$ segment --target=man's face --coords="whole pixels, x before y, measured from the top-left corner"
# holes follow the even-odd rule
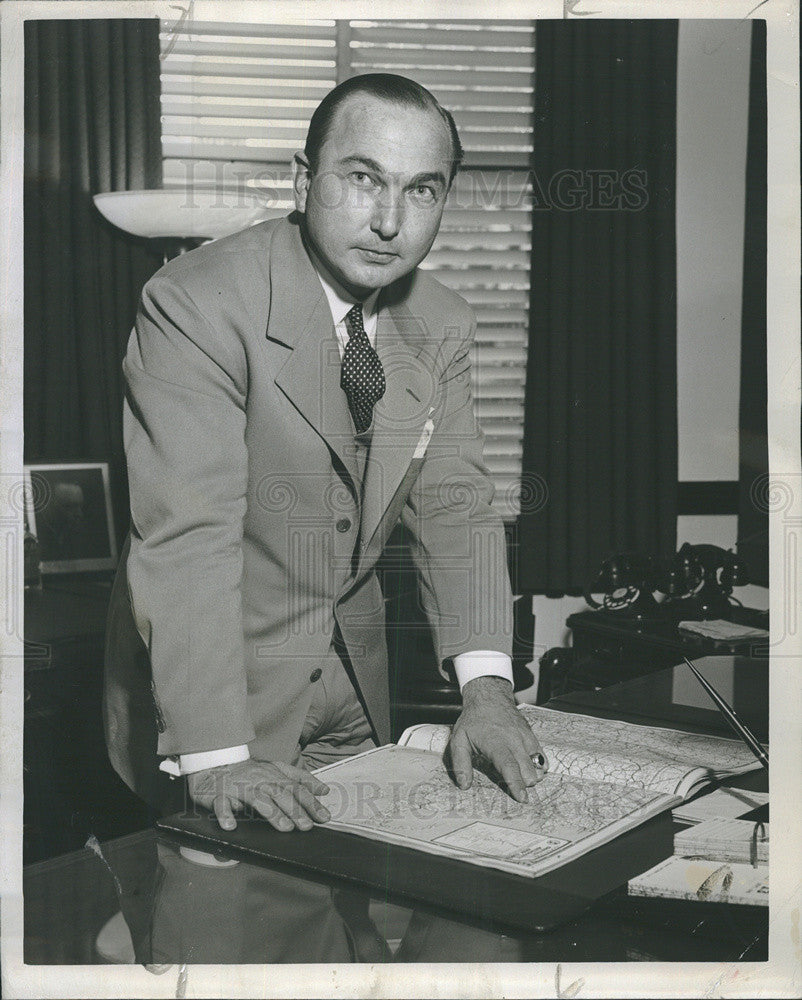
[[[336,111],[328,134],[320,150],[317,170],[313,174],[303,154],[296,154],[294,179],[296,208],[305,215],[307,233],[314,249],[334,277],[359,299],[411,272],[426,257],[439,228],[449,183],[452,141],[446,125],[436,111],[405,107],[361,93],[351,95]]]

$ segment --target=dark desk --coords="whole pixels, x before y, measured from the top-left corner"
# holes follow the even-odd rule
[[[121,782],[108,761],[103,734],[101,706],[105,626],[111,586],[100,579],[47,579],[42,590],[26,590],[24,597],[25,625],[25,695],[23,749],[24,831],[23,846],[25,862],[37,861],[81,847],[91,831],[100,837],[113,837],[140,829],[151,819],[147,809]]]
[[[151,963],[410,962],[700,961],[766,960],[768,914],[736,907],[711,907],[707,904],[661,905],[661,901],[629,899],[623,886],[605,895],[583,914],[553,932],[541,935],[490,921],[483,916],[481,898],[470,915],[461,915],[279,864],[259,864],[243,859],[227,867],[208,867],[181,850],[185,841],[149,830],[102,844],[103,858],[89,849],[27,867],[24,873],[25,919],[25,961],[34,964],[89,964],[113,961]],[[647,699],[654,714],[660,701],[668,714],[689,711],[684,724],[698,729],[701,709],[667,671],[641,680],[636,702]],[[735,687],[748,665],[730,660],[702,665],[725,691],[728,672]],[[657,837],[666,855],[670,853],[673,824],[667,813],[641,829],[647,837]],[[766,787],[762,771],[737,782],[748,787]],[[762,688],[765,703],[766,669],[761,667],[762,681],[755,675],[753,689]],[[353,837],[349,847],[358,859],[365,843]],[[605,692],[601,712],[611,709],[610,692]],[[612,698],[627,701],[626,684]]]
[[[572,630],[572,664],[567,680],[567,690],[597,689],[671,666],[681,661],[684,655],[692,659],[705,656],[735,655],[766,660],[768,656],[768,639],[715,640],[678,629],[678,619],[665,610],[653,618],[630,617],[623,613],[603,610],[589,610],[569,615],[566,625]],[[768,613],[746,608],[732,607],[729,619],[739,624],[768,629]]]
[[[81,642],[91,643],[95,649],[102,648],[110,591],[110,583],[98,580],[48,580],[41,589],[26,589],[24,596],[26,664],[29,668],[44,667],[50,662],[53,655],[57,655],[70,645]]]

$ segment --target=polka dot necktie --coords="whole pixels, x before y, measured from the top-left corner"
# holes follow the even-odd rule
[[[370,343],[364,328],[361,303],[356,303],[344,318],[349,337],[342,360],[341,377],[341,386],[345,392],[357,432],[361,433],[367,430],[371,423],[374,404],[384,395],[386,387],[384,372],[379,357]]]

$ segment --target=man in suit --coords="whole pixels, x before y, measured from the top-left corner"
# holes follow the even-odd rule
[[[172,774],[187,774],[190,794],[230,830],[240,807],[255,809],[279,830],[306,829],[327,819],[325,788],[307,769],[389,740],[389,702],[383,600],[374,567],[389,533],[400,518],[410,535],[440,665],[453,664],[464,701],[448,751],[454,779],[464,788],[471,784],[473,756],[487,757],[517,800],[542,776],[538,743],[515,708],[511,679],[511,606],[502,523],[490,506],[493,491],[481,459],[482,439],[471,406],[469,349],[476,322],[465,301],[416,268],[431,248],[462,152],[454,121],[424,88],[400,76],[372,74],[349,80],[327,95],[312,118],[305,148],[293,161],[296,212],[200,248],[167,264],[146,286],[124,364],[126,380],[125,437],[131,494],[132,536],[115,587],[107,644],[105,719],[110,758],[125,780],[147,798],[155,793],[155,761]]]

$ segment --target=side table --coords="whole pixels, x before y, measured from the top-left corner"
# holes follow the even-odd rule
[[[575,613],[568,617],[567,624],[573,635],[571,665],[564,680],[564,690],[598,689],[677,664],[686,656],[692,659],[712,655],[730,655],[765,660],[768,656],[768,638],[731,641],[718,641],[678,629],[676,620],[666,610],[660,617],[648,618],[628,617],[624,614],[600,609]],[[733,608],[732,620],[740,624],[768,629],[768,613],[746,608]]]

